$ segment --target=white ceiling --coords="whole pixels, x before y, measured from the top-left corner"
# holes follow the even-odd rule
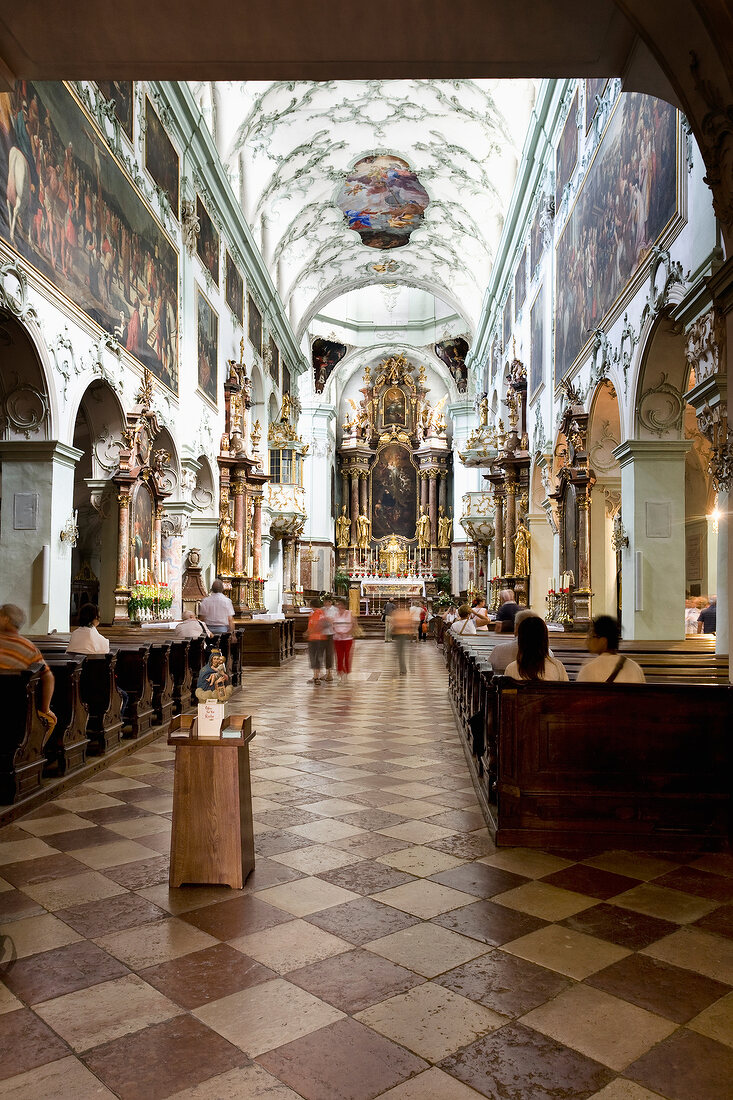
[[[302,339],[316,313],[328,314],[330,301],[364,286],[388,283],[421,288],[448,305],[463,321],[455,326],[470,336],[476,324],[510,196],[535,94],[535,82],[523,80],[330,80],[322,82],[224,82],[192,85],[265,259],[274,277],[298,339]],[[348,172],[361,157],[384,152],[405,159],[431,197],[423,222],[404,247],[380,250],[363,245],[357,232],[349,229],[335,201]],[[376,329],[391,322],[388,314],[373,317]]]

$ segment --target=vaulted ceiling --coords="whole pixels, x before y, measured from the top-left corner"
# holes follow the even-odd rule
[[[344,291],[376,283],[397,283],[426,289],[454,307],[470,333],[477,320],[514,179],[535,92],[533,81],[443,80],[330,80],[321,82],[231,82],[193,85],[251,225],[299,339],[313,316]],[[350,170],[365,156],[397,156],[412,170],[430,198],[424,216],[403,246],[384,249],[367,246],[336,203]]]

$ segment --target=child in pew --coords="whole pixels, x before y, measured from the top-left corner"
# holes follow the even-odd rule
[[[644,672],[636,662],[618,652],[620,633],[618,621],[606,614],[594,618],[587,635],[587,648],[595,657],[584,664],[579,671],[576,682],[635,683],[646,683]]]
[[[518,681],[527,680],[568,681],[568,674],[561,662],[549,654],[548,632],[544,619],[531,615],[522,620],[517,629],[517,658],[507,666],[505,675]]]

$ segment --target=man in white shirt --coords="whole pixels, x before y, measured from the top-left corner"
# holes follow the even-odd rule
[[[645,677],[642,669],[636,662],[618,652],[620,637],[618,621],[610,616],[602,615],[594,619],[587,635],[587,646],[590,652],[596,656],[581,667],[577,677],[577,682],[645,683]]]
[[[234,608],[231,600],[225,595],[222,581],[217,578],[212,584],[210,594],[202,600],[199,606],[199,615],[213,635],[234,631]]]
[[[457,636],[475,635],[477,631],[475,623],[471,615],[471,610],[469,604],[464,604],[458,610],[458,617],[453,623],[450,628],[451,633]]]
[[[176,627],[174,633],[174,638],[179,639],[194,638],[202,636],[206,637],[210,637],[211,633],[205,623],[197,619],[193,611],[186,609],[183,613],[182,620]]]
[[[108,653],[110,646],[109,640],[100,634],[97,628],[99,623],[98,610],[97,606],[93,604],[83,604],[79,613],[79,626],[71,634],[67,648],[67,652],[71,654],[82,654],[91,655]]]
[[[537,614],[529,609],[525,608],[518,611],[514,619],[514,637],[511,641],[495,646],[490,655],[490,661],[494,674],[503,675],[507,667],[517,659],[517,643],[516,638],[518,626],[522,620]]]

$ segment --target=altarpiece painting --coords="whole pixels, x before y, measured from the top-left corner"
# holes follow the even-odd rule
[[[389,443],[381,448],[371,472],[372,488],[372,538],[383,539],[393,534],[410,540],[414,537],[417,512],[417,473],[409,448],[401,444]]]

